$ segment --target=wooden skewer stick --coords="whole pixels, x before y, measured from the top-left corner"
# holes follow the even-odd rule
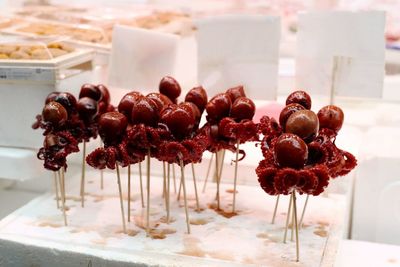
[[[101,180],[100,185],[100,189],[103,190],[104,188],[104,175],[103,171],[104,172],[102,168],[100,171],[100,176]],[[103,147],[103,143],[100,137],[100,147]]]
[[[296,198],[296,194],[294,190],[292,193],[293,203],[294,222],[295,226],[296,240],[296,262],[299,262],[299,238],[298,231],[297,214]]]
[[[217,197],[217,209],[220,210],[220,180],[218,176],[219,170],[219,166],[218,155],[216,151],[215,159],[216,158],[215,162],[216,164],[215,169],[216,167],[215,173],[217,174],[216,178],[217,188],[216,199]]]
[[[60,169],[59,172],[60,187],[61,195],[62,209],[64,221],[64,225],[67,226],[66,205],[65,207],[65,184],[63,180],[64,180],[64,168],[62,168],[60,172]]]
[[[178,192],[177,200],[180,201],[181,195],[182,184],[182,180],[181,178]]]
[[[143,188],[142,173],[142,166],[140,161],[139,164],[139,173],[140,185],[141,201],[142,208],[146,207],[144,205],[144,197]]]
[[[276,199],[275,207],[274,210],[271,224],[274,224],[275,222],[276,215],[279,202],[280,196],[279,194]]]
[[[148,151],[146,166],[147,168],[147,174],[146,172],[147,178],[147,202],[146,206],[147,210],[146,215],[146,235],[149,236],[150,234],[150,148]]]
[[[184,203],[185,209],[186,218],[187,230],[188,234],[190,234],[190,223],[188,209],[187,198],[185,182],[184,169],[183,161],[184,160],[180,159],[181,177],[184,199]]]
[[[191,166],[193,178],[194,187],[196,200],[196,210],[199,211],[200,211],[199,198],[198,196],[197,185],[195,172],[194,165],[195,164],[191,163]]]
[[[131,166],[129,163],[128,168],[128,222],[130,222],[131,205]]]
[[[206,187],[208,180],[209,175],[211,168],[213,160],[214,154],[213,152],[211,155],[211,158],[207,169],[206,178],[205,178],[202,190],[202,193],[205,193]]]
[[[286,243],[287,237],[287,233],[289,224],[289,220],[291,215],[292,199],[292,194],[290,197],[288,209],[287,214],[286,223],[284,235],[283,243]]]
[[[176,178],[175,165],[176,164],[172,164],[173,177],[174,185],[174,192],[176,195],[177,191]]]
[[[291,218],[292,216],[291,223],[291,235],[290,239],[293,243],[294,239],[294,226],[295,228],[294,222],[295,217],[294,219],[294,217],[295,213],[294,215],[294,210],[292,210],[292,214]]]
[[[225,156],[225,149],[223,149],[222,152],[222,158],[221,156],[222,160],[219,162],[218,167],[219,165],[218,170],[219,171],[215,171],[215,177],[216,181],[220,183],[222,178],[222,173],[224,164]],[[215,199],[217,199],[217,195],[216,194]],[[215,155],[218,156],[218,153]]]
[[[164,198],[165,202],[166,212],[168,208],[167,197],[167,178],[166,167],[166,163],[164,160],[163,165],[163,193],[162,197]]]
[[[303,225],[303,221],[304,217],[308,202],[309,198],[310,195],[307,195],[304,206],[302,212],[301,217],[299,223],[299,229],[301,229]]]
[[[170,165],[172,164],[168,164],[167,169],[167,224],[169,224],[170,220]]]
[[[122,217],[123,231],[126,235],[126,228],[125,217],[123,205],[123,200],[121,184],[120,173],[118,164],[116,164],[117,178],[119,192],[120,202],[121,213]]]
[[[86,154],[86,141],[83,141],[82,161],[81,185],[80,191],[81,199],[81,206],[84,207],[85,189],[85,174],[86,160],[85,162]]]
[[[233,200],[232,213],[235,213],[236,203],[236,195],[237,181],[238,167],[238,163],[239,147],[240,143],[238,140],[237,144],[236,155],[235,165],[234,180],[234,185]]]
[[[57,173],[58,172],[54,171],[54,183],[55,187],[56,201],[57,209],[61,208],[60,207],[59,202],[59,197],[58,182]]]

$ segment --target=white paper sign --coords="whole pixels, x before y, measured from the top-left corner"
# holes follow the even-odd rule
[[[380,11],[349,12],[345,11],[327,11],[325,12],[315,12],[300,14],[299,18],[297,38],[296,73],[296,87],[303,89],[315,94],[330,95],[333,89],[335,95],[358,97],[381,97],[383,88],[385,43],[384,39],[385,13]]]
[[[179,38],[175,35],[148,30],[117,25],[113,30],[113,37],[110,68],[109,73],[109,82],[110,86],[121,88],[125,88],[139,90],[157,90],[161,78],[166,75],[174,75],[175,70],[176,54]]]
[[[243,85],[248,96],[256,99],[269,100],[276,98],[279,54],[280,26],[280,19],[276,17],[257,15],[226,15],[217,17],[209,18],[197,21],[198,61],[198,75],[199,83],[208,90],[210,96],[237,85]]]

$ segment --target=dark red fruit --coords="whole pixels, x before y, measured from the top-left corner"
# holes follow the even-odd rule
[[[100,91],[102,96],[101,99],[101,101],[107,104],[107,105],[110,104],[111,99],[109,90],[108,89],[105,85],[101,84],[100,84],[96,86]]]
[[[183,139],[191,134],[195,124],[195,119],[193,113],[187,109],[187,105],[186,107],[179,106],[175,106],[175,107],[169,110],[164,111],[160,121],[165,124],[176,139]]]
[[[128,122],[126,116],[119,112],[109,112],[101,115],[99,119],[99,133],[102,139],[106,145],[113,143],[117,143],[125,132]]]
[[[71,94],[67,92],[62,92],[57,95],[54,100],[55,101],[59,103],[65,108],[69,115],[71,115],[74,111],[75,113],[77,101],[75,97]]]
[[[312,141],[317,134],[319,129],[319,121],[317,115],[313,111],[309,110],[301,110],[292,114],[288,119],[286,125],[285,132],[294,134],[298,136],[307,142]]]
[[[127,117],[130,122],[131,120],[131,116],[133,107],[137,101],[141,98],[143,98],[143,96],[141,93],[134,91],[132,91],[123,96],[123,97],[120,101],[119,105],[118,106],[118,111],[123,114]]]
[[[51,93],[47,95],[45,102],[45,104],[47,104],[52,101],[55,101],[55,98],[61,93],[57,92],[51,92]]]
[[[181,88],[179,84],[173,77],[169,76],[166,76],[162,78],[159,85],[159,92],[162,94],[166,95],[172,101],[173,101],[179,97],[181,93]]]
[[[274,147],[274,154],[276,162],[282,167],[289,167],[297,169],[304,167],[308,157],[308,149],[306,144],[301,138],[296,135],[288,133],[284,133],[277,140]]]
[[[228,94],[224,93],[220,93],[215,96],[208,102],[206,106],[207,116],[207,120],[210,121],[218,121],[225,117],[229,117],[230,111],[232,105],[231,100]]]
[[[343,124],[344,118],[344,114],[341,108],[338,107],[334,105],[330,105],[323,107],[318,113],[318,117],[320,125],[320,128],[327,128],[337,132],[340,130]]]
[[[312,103],[311,98],[306,92],[302,91],[295,91],[288,96],[286,100],[286,105],[292,104],[294,103],[302,105],[305,109],[311,109],[311,107]]]
[[[185,102],[191,102],[195,104],[201,112],[203,112],[207,104],[208,98],[207,94],[205,90],[202,86],[200,86],[192,89],[188,92],[185,98]]]
[[[97,116],[98,112],[98,102],[91,98],[87,97],[83,97],[78,100],[77,106],[77,110],[79,114],[80,118],[87,122],[91,122]]]
[[[55,126],[59,126],[66,122],[68,118],[68,114],[66,110],[60,103],[53,101],[45,105],[45,106],[42,111],[42,116],[44,121],[52,124]]]
[[[166,96],[162,94],[158,93],[151,93],[146,96],[146,97],[153,100],[157,105],[159,112],[166,106],[172,104],[172,101]]]
[[[136,103],[133,107],[132,111],[131,118],[133,124],[138,124],[142,123],[149,126],[156,126],[159,120],[159,112],[157,104],[152,99],[145,97],[141,97]]]
[[[102,94],[99,88],[96,86],[92,84],[86,84],[82,85],[79,95],[79,98],[88,97],[94,99],[95,101],[99,101],[101,99],[102,95]]]
[[[230,113],[230,117],[238,121],[246,119],[251,120],[253,117],[255,113],[255,106],[254,102],[250,99],[246,97],[238,97],[232,105],[232,107]]]
[[[226,92],[229,96],[231,100],[232,104],[237,98],[242,97],[246,97],[246,95],[244,91],[244,89],[242,85],[241,85],[234,87],[227,90]]]
[[[290,104],[283,108],[280,114],[279,119],[280,126],[284,129],[285,129],[286,123],[289,117],[294,113],[300,110],[304,110],[305,109],[302,105],[294,103],[292,104]]]

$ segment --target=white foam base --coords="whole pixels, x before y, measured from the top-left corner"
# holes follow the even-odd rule
[[[338,241],[342,236],[342,227],[344,215],[344,196],[311,197],[305,219],[307,226],[300,233],[300,263],[295,262],[295,243],[290,241],[286,244],[282,244],[283,228],[285,223],[288,198],[282,196],[275,225],[270,225],[275,198],[265,194],[260,187],[248,186],[238,186],[237,203],[238,215],[229,219],[218,214],[208,205],[214,203],[215,185],[210,183],[205,194],[200,193],[200,204],[204,209],[201,213],[194,212],[195,204],[192,178],[187,176],[187,182],[192,234],[187,235],[183,203],[178,204],[175,193],[171,193],[172,222],[168,225],[160,219],[165,216],[164,202],[161,197],[162,179],[153,177],[151,183],[151,221],[157,232],[177,232],[166,235],[165,239],[146,238],[145,232],[141,227],[144,223],[145,209],[141,209],[137,175],[133,175],[133,198],[131,222],[127,224],[129,235],[122,234],[121,220],[116,175],[113,173],[105,172],[105,189],[100,191],[100,172],[90,171],[87,174],[87,194],[85,208],[81,208],[79,198],[71,196],[78,195],[79,187],[73,185],[78,177],[67,177],[68,199],[67,199],[69,227],[63,227],[62,212],[56,209],[54,196],[46,195],[39,197],[10,215],[0,222],[0,262],[6,266],[109,266],[149,266],[153,265],[166,266],[242,266],[254,264],[268,266],[332,266],[335,257]],[[232,188],[232,184],[222,184],[221,189],[221,206],[226,212],[231,210],[232,194],[225,190]],[[124,209],[127,209],[126,194],[126,173],[123,172]],[[300,216],[304,198],[299,196],[298,207]],[[230,181],[227,176],[224,181]]]

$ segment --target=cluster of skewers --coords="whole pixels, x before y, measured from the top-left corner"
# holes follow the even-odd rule
[[[170,223],[171,168],[174,179],[174,187],[176,192],[175,171],[175,164],[181,169],[178,201],[183,193],[187,232],[190,233],[190,228],[184,167],[191,164],[196,202],[196,211],[201,212],[194,165],[201,162],[205,151],[211,152],[212,156],[203,189],[205,189],[211,164],[215,155],[216,209],[220,211],[220,188],[223,156],[226,149],[236,154],[235,163],[232,215],[236,214],[236,190],[238,171],[238,162],[245,157],[245,151],[240,149],[240,145],[249,141],[259,143],[264,157],[256,169],[259,183],[266,193],[277,196],[272,223],[274,223],[280,195],[291,195],[289,204],[284,239],[285,243],[290,217],[296,230],[297,261],[299,257],[298,227],[302,224],[297,222],[296,192],[307,195],[306,205],[309,195],[320,195],[328,185],[329,179],[348,174],[356,165],[356,160],[352,154],[336,147],[335,142],[336,137],[343,124],[344,114],[340,108],[332,105],[324,107],[316,114],[311,110],[311,97],[303,91],[297,91],[288,96],[285,108],[281,111],[279,123],[274,119],[266,116],[262,117],[259,123],[254,123],[253,118],[256,109],[253,101],[246,96],[242,86],[238,86],[216,95],[209,100],[205,89],[200,86],[189,90],[182,102],[178,101],[182,91],[179,83],[172,77],[166,76],[160,80],[159,91],[145,95],[137,91],[131,91],[124,96],[116,108],[110,104],[110,94],[105,86],[86,84],[82,86],[78,101],[70,93],[51,93],[46,99],[42,114],[38,116],[33,128],[44,128],[44,143],[38,154],[38,158],[44,161],[44,167],[55,172],[57,206],[59,206],[58,183],[60,187],[63,216],[66,225],[64,173],[67,167],[66,157],[70,154],[79,151],[78,143],[83,143],[81,190],[82,207],[84,206],[85,184],[85,163],[99,170],[107,169],[116,170],[123,229],[126,233],[125,213],[122,192],[120,168],[128,168],[128,223],[131,216],[131,165],[139,164],[140,191],[142,208],[146,208],[146,234],[150,235],[151,158],[162,162],[163,170],[163,197],[165,201],[167,223]],[[95,139],[99,135],[102,141],[98,148],[86,155],[86,143],[91,139]],[[146,202],[144,198],[142,175],[142,161],[146,161]],[[204,125],[200,125],[204,112],[206,112]],[[305,205],[301,220],[305,211]]]

